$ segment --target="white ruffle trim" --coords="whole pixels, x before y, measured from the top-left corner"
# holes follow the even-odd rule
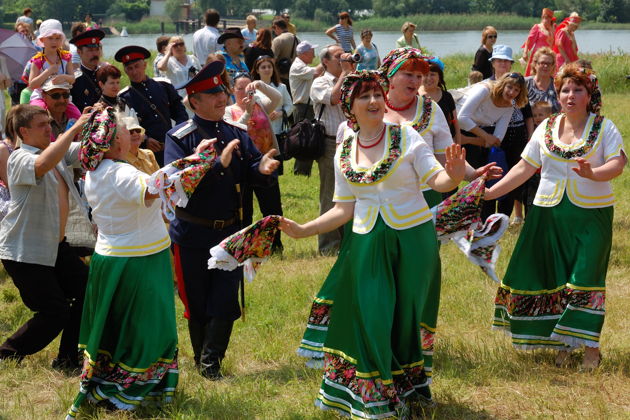
[[[241,264],[219,244],[210,249],[210,253],[211,257],[208,261],[208,269],[219,269],[225,271],[233,271],[240,265],[242,265],[245,279],[249,282],[253,281],[256,275],[256,265],[267,260],[267,258],[250,258]]]

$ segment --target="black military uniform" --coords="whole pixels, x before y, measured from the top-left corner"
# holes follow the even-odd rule
[[[172,119],[177,124],[184,122],[189,118],[176,90],[168,80],[163,78],[151,78],[147,77],[141,82],[131,82],[129,86],[119,91],[119,96],[124,103],[135,111],[140,124],[145,130],[146,135],[164,144],[166,134],[172,127]],[[119,49],[114,58],[125,66],[134,61],[151,57],[149,51],[142,47],[136,46],[130,46]],[[155,152],[156,160],[161,167],[164,163],[164,151]]]
[[[189,321],[189,330],[196,363],[200,366],[203,375],[212,379],[220,378],[220,365],[228,345],[233,323],[241,314],[238,302],[238,290],[243,277],[242,267],[232,271],[208,270],[209,249],[240,229],[241,187],[246,184],[269,185],[277,181],[276,177],[264,175],[259,172],[259,164],[262,156],[245,131],[222,120],[211,122],[196,115],[191,119],[167,132],[165,146],[165,162],[169,163],[177,159],[191,155],[202,139],[217,138],[215,148],[219,155],[229,142],[236,138],[240,140],[239,149],[234,151],[230,165],[225,169],[219,159],[201,181],[185,208],[176,208],[176,218],[170,225],[179,294],[186,308],[185,315]],[[224,90],[220,76],[224,65],[219,62],[214,62],[205,67],[188,83],[178,88],[186,88],[189,94],[198,92],[213,93]]]
[[[72,101],[82,113],[84,108],[94,105],[99,99],[101,95],[101,90],[96,79],[96,72],[98,68],[92,70],[88,68],[81,62],[80,66],[75,72],[75,81],[71,89]],[[82,33],[71,39],[69,42],[77,46],[77,48],[90,47],[101,47],[101,40],[105,37],[105,33],[97,29],[93,29]]]

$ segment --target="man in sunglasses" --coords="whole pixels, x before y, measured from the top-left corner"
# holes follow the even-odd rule
[[[76,114],[76,110],[72,111],[74,109],[68,107],[70,100],[70,95],[71,85],[67,83],[63,83],[57,84],[53,83],[53,79],[49,79],[42,87],[42,98],[45,104],[45,108],[50,116],[51,132],[51,140],[55,140],[61,134],[71,127],[81,114]]]
[[[101,30],[97,29],[93,29],[81,33],[72,38],[69,42],[77,47],[77,51],[81,62],[79,67],[75,72],[75,82],[72,87],[71,92],[73,102],[81,112],[85,107],[94,105],[100,98],[101,94],[101,90],[96,80],[96,72],[101,65],[102,51],[102,47],[101,40],[105,37],[105,33]]]

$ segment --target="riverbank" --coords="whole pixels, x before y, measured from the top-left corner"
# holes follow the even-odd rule
[[[354,29],[358,31],[368,28],[377,31],[399,31],[403,23],[407,21],[414,22],[418,27],[418,31],[479,30],[488,25],[494,26],[499,30],[529,30],[533,24],[537,23],[540,19],[514,15],[478,14],[463,15],[447,14],[438,14],[432,15],[420,14],[396,18],[376,17],[354,20]],[[161,25],[164,21],[165,33],[175,33],[175,24],[168,18],[154,18],[146,18],[139,22],[115,22],[111,25],[120,31],[124,25],[129,34],[161,34]],[[291,19],[300,32],[307,32],[324,31],[332,25],[332,21],[326,22],[296,18]],[[613,23],[591,22],[586,21],[581,25],[581,29],[630,29],[630,23]],[[269,26],[274,16],[270,15],[260,16],[259,26]]]

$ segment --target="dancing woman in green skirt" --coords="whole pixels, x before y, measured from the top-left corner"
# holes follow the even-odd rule
[[[117,409],[128,410],[150,403],[159,405],[172,399],[179,377],[177,358],[178,341],[176,328],[173,280],[169,248],[170,239],[162,218],[158,196],[147,192],[148,176],[122,160],[130,148],[130,135],[122,119],[112,112],[111,108],[96,114],[84,130],[80,158],[83,167],[87,170],[85,191],[98,231],[95,253],[92,257],[80,331],[79,346],[84,352],[84,362],[79,391],[66,419],[74,419],[85,399]],[[197,153],[209,146],[207,142],[200,144]]]
[[[382,122],[386,103],[377,73],[364,71],[348,75],[342,86],[341,106],[350,122],[335,156],[335,207],[315,220],[302,225],[284,218],[280,228],[291,237],[301,238],[332,230],[353,219],[352,236],[343,259],[336,269],[337,283],[334,306],[324,344],[324,376],[316,404],[325,409],[335,409],[346,415],[363,418],[400,416],[413,401],[431,402],[429,387],[432,370],[422,349],[432,341],[433,327],[428,331],[421,321],[430,313],[437,316],[439,301],[439,264],[437,240],[431,214],[419,187],[425,182],[437,191],[449,191],[459,184],[465,173],[465,154],[457,144],[446,148],[446,165],[442,168],[428,146],[412,128]]]
[[[521,161],[500,181],[486,192],[485,199],[497,198],[522,184],[540,168],[541,180],[532,209],[528,215],[495,300],[494,327],[504,329],[511,335],[514,346],[519,349],[550,348],[560,350],[555,362],[561,366],[571,350],[585,345],[583,364],[584,369],[595,369],[600,363],[599,342],[605,314],[606,275],[611,247],[614,197],[610,181],[621,174],[627,160],[621,136],[613,122],[600,115],[601,97],[594,73],[570,63],[561,69],[554,80],[562,110],[540,124],[523,152]]]

